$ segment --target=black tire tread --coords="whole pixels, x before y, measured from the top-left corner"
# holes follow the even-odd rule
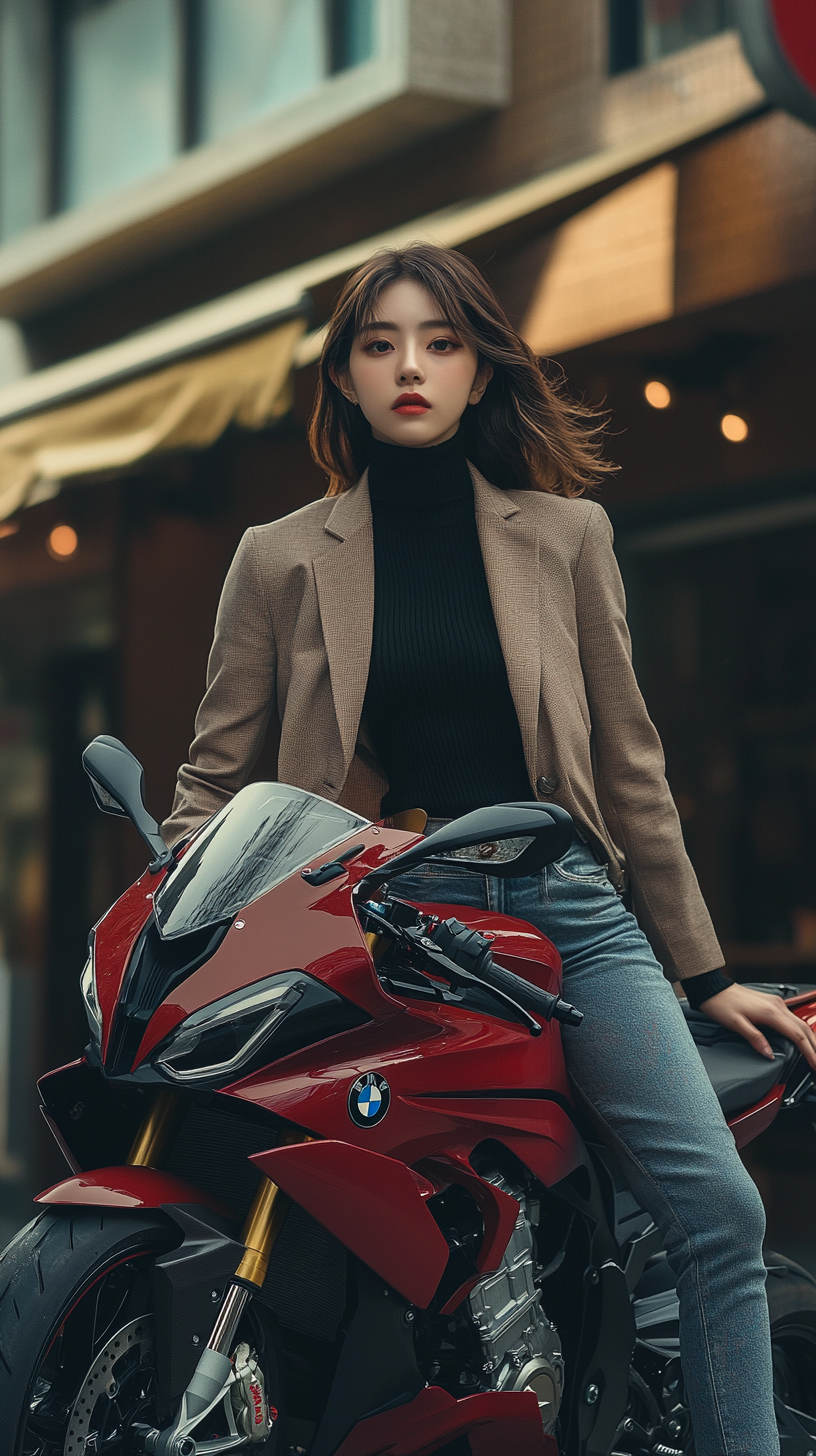
[[[0,1428],[0,1456],[16,1456],[22,1417],[31,1379],[57,1329],[79,1293],[96,1274],[119,1255],[177,1242],[178,1232],[160,1210],[113,1210],[54,1208],[42,1212],[15,1237],[0,1256],[0,1410],[4,1415]]]

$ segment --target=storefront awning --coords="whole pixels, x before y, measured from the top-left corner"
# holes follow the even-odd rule
[[[192,357],[58,408],[24,417],[0,430],[0,520],[47,492],[47,483],[126,470],[163,452],[207,448],[231,424],[255,430],[270,425],[289,409],[291,368],[296,348],[305,328],[305,317],[290,317],[273,329],[212,353]]]

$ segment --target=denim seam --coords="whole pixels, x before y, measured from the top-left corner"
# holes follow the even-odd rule
[[[484,880],[485,892],[488,910],[498,913],[504,913],[503,898],[503,882],[499,877],[485,875]]]
[[[659,1203],[668,1211],[670,1221],[680,1233],[686,1245],[690,1263],[693,1267],[696,1293],[700,1314],[700,1322],[704,1335],[704,1347],[713,1407],[716,1412],[719,1429],[718,1434],[723,1444],[724,1456],[740,1456],[730,1450],[714,1377],[710,1345],[709,1326],[706,1318],[698,1258],[695,1253],[689,1232],[650,1173],[646,1170],[637,1156],[626,1144],[618,1133],[611,1128],[604,1115],[597,1109],[571,1072],[570,1079],[594,1118],[601,1123],[610,1142],[618,1149],[620,1154],[635,1165],[646,1183],[652,1188]]]
[[[555,863],[549,866],[559,878],[570,881],[571,883],[599,885],[604,883],[604,879],[608,881],[608,875],[606,869],[600,869],[585,875],[572,874]]]

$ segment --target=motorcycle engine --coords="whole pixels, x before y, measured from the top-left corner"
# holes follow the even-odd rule
[[[489,1182],[519,1202],[519,1215],[499,1269],[480,1282],[472,1291],[467,1301],[483,1354],[483,1388],[499,1391],[532,1391],[538,1399],[544,1431],[548,1434],[555,1425],[563,1393],[564,1365],[558,1331],[542,1310],[540,1293],[535,1284],[534,1220],[537,1216],[537,1205],[532,1207],[523,1186],[514,1184],[497,1171],[481,1175]]]

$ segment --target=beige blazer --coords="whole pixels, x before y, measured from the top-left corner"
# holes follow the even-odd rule
[[[533,491],[504,491],[492,486],[472,467],[477,525],[487,580],[530,775],[540,800],[552,799],[568,810],[603,850],[616,884],[628,873],[636,916],[670,978],[698,974],[723,965],[723,956],[684,846],[677,813],[667,785],[661,743],[647,712],[633,672],[623,588],[613,551],[611,523],[599,504]],[[269,730],[279,736],[278,778],[376,818],[387,785],[361,720],[371,652],[374,599],[373,535],[366,475],[342,497],[320,499],[284,518],[245,532],[224,585],[190,761],[180,768],[175,803],[163,830],[171,843],[219,809],[247,780]]]

